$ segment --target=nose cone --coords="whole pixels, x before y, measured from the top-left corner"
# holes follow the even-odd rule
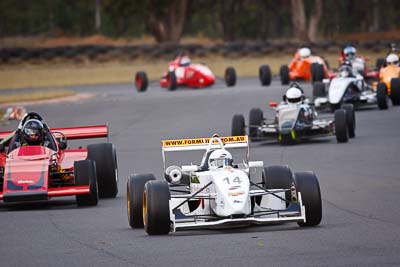
[[[332,81],[329,88],[329,95],[328,93],[329,98],[329,102],[332,104],[339,104],[347,88],[348,83],[347,79],[343,78],[336,78],[332,80]]]
[[[243,171],[232,168],[229,168],[224,170],[219,171],[218,174],[213,177],[213,181],[215,186],[216,196],[216,205],[214,211],[219,216],[225,217],[233,215],[241,214],[245,215],[250,214],[251,211],[249,193],[249,180],[247,175]]]

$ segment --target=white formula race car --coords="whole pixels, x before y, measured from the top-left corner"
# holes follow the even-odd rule
[[[377,106],[381,109],[385,109],[387,106],[387,93],[383,90],[375,91],[365,82],[364,77],[349,65],[343,64],[339,69],[337,76],[330,81],[324,78],[323,82],[315,82],[313,85],[313,91],[314,105],[316,109],[320,109],[329,108],[333,111],[340,108],[345,103],[349,103],[353,104],[355,109],[366,107]],[[326,92],[326,87],[328,87],[328,92]]]
[[[127,185],[127,208],[129,224],[132,228],[143,227],[149,235],[164,234],[184,229],[215,228],[223,228],[243,226],[254,224],[268,224],[288,222],[296,222],[301,226],[315,226],[320,223],[322,216],[321,196],[317,176],[312,172],[301,172],[293,174],[288,166],[274,166],[264,167],[263,161],[248,161],[249,144],[247,136],[219,137],[215,135],[210,138],[204,138],[173,140],[164,140],[162,149],[164,168],[164,175],[167,181],[156,180],[153,174],[134,174],[129,177]],[[166,166],[166,152],[179,151],[191,152],[205,150],[205,152],[200,165]],[[242,148],[240,152],[245,152],[241,163],[236,165],[228,148],[232,148],[232,154],[235,148]],[[263,168],[261,181],[256,182],[253,176],[257,174],[256,168]]]

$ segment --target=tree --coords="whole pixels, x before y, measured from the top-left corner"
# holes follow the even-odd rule
[[[312,12],[308,21],[308,28],[307,25],[307,19],[303,0],[291,0],[291,5],[292,21],[294,33],[295,36],[302,41],[308,42],[309,41],[315,42],[317,38],[318,30],[318,25],[322,16],[323,9],[322,0],[315,0]]]
[[[165,42],[178,43],[181,36],[186,17],[187,10],[188,6],[188,0],[177,0],[165,1],[149,0],[147,7],[148,14],[145,19],[145,22],[148,29],[159,43]]]

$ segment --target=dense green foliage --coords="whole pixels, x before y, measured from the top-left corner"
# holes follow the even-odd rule
[[[33,35],[43,33],[58,34],[56,33],[84,36],[99,32],[105,35],[113,37],[135,37],[150,33],[146,24],[146,19],[150,12],[159,15],[167,10],[172,1],[162,0],[154,2],[143,0],[0,0],[0,36]],[[194,36],[199,34],[209,37],[223,38],[227,40],[248,39],[256,39],[267,40],[271,38],[284,38],[293,36],[290,4],[291,0],[188,0],[188,9],[186,13],[186,20],[183,30],[183,36]],[[323,13],[318,30],[320,36],[327,37],[341,33],[348,33],[364,31],[384,31],[400,28],[400,0],[324,0],[323,5]],[[96,2],[100,4],[101,24],[100,30],[95,28],[95,8]],[[306,15],[309,16],[313,9],[314,0],[304,0]],[[231,5],[231,9],[227,12],[226,5]],[[227,19],[223,22],[224,14]]]

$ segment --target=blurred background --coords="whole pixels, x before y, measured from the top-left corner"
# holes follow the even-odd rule
[[[361,55],[369,57],[373,66],[377,57],[384,57],[390,44],[400,39],[400,0],[337,0],[333,1],[315,0],[128,0],[18,0],[0,0],[0,88],[5,89],[104,83],[131,82],[136,70],[146,70],[152,80],[158,79],[167,68],[167,63],[183,50],[195,60],[207,63],[219,77],[227,65],[235,65],[239,76],[256,76],[259,64],[269,64],[276,75],[281,64],[288,64],[297,48],[303,45],[309,46],[314,54],[322,56],[330,63],[331,67],[337,67],[337,59],[342,48],[347,44],[354,44]]]

